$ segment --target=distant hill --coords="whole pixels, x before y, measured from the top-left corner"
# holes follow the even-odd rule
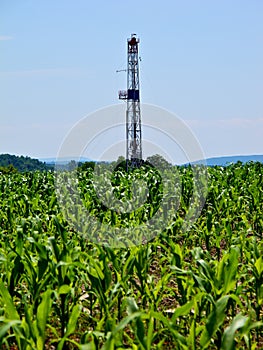
[[[232,156],[214,157],[206,159],[206,162],[208,166],[217,166],[215,165],[222,166],[227,166],[227,165],[232,163],[236,163],[239,161],[243,162],[241,163],[254,162],[259,162],[263,163],[263,155],[235,155],[237,156]],[[196,161],[198,162],[193,162],[194,164],[203,163],[201,160],[200,162]]]
[[[1,154],[0,157],[0,167],[6,168],[12,166],[19,172],[32,171],[40,170],[41,171],[51,169],[52,167],[37,159],[33,159],[29,157],[12,155],[8,154]]]
[[[232,163],[237,163],[235,162],[241,161],[242,163],[246,163],[251,161],[254,162],[259,162],[263,163],[263,155],[237,155],[233,156],[229,156],[215,157],[207,158],[205,161],[208,166],[225,166]],[[57,165],[66,165],[71,161],[73,160],[77,162],[83,163],[88,162],[92,162],[92,160],[87,158],[78,158],[75,157],[71,158],[62,158],[58,160],[55,158],[53,158],[39,159],[47,164],[52,164],[53,166],[56,162]],[[198,161],[191,163],[193,164],[204,163],[204,161]]]
[[[54,158],[41,158],[39,159],[40,161],[45,163],[49,165],[56,165],[54,164],[61,165],[66,165],[72,161],[74,161],[82,163],[93,161],[88,158],[83,157],[77,158],[79,157],[65,157],[63,158],[58,158],[60,159]]]

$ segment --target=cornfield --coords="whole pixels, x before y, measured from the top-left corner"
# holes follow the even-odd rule
[[[79,233],[66,219],[58,202],[53,171],[6,174],[0,174],[0,341],[1,349],[37,350],[48,349],[112,350],[117,349],[145,350],[156,349],[220,349],[224,350],[243,349],[263,349],[263,163],[238,163],[224,167],[208,168],[208,193],[200,215],[188,230],[182,230],[182,224],[193,190],[192,167],[174,167],[174,171],[181,180],[180,197],[176,206],[172,223],[157,235],[139,245],[114,247],[109,243],[100,244]],[[130,223],[136,232],[136,223],[154,216],[163,193],[163,187],[157,173],[148,174],[149,200],[144,204],[143,209],[125,214],[117,214],[100,203],[92,182],[92,170],[78,172],[78,184],[84,205],[99,220],[112,226],[125,227]],[[131,183],[120,168],[113,179],[115,197],[129,196]],[[143,176],[138,170],[134,177]]]

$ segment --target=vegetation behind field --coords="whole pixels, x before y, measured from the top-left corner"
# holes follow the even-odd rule
[[[32,171],[38,171],[36,170],[42,171],[51,169],[52,167],[42,162],[37,159],[33,159],[29,157],[12,155],[8,154],[0,154],[0,172],[5,173],[15,172],[17,171],[21,172]]]

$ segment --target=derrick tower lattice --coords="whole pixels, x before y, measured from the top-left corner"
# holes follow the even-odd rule
[[[138,48],[139,40],[136,36],[136,34],[132,34],[131,37],[127,41],[127,90],[123,91],[119,91],[119,99],[123,100],[127,100],[126,119],[126,164],[127,170],[130,168],[137,168],[141,166],[142,160],[142,142],[141,121],[140,98],[139,73],[139,63]]]

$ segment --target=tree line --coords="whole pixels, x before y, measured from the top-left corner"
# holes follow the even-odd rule
[[[51,166],[47,165],[46,163],[42,162],[37,159],[34,159],[27,156],[19,156],[7,154],[1,154],[0,157],[0,172],[3,173],[23,172],[30,171],[34,171],[38,170],[42,171],[51,169]]]

